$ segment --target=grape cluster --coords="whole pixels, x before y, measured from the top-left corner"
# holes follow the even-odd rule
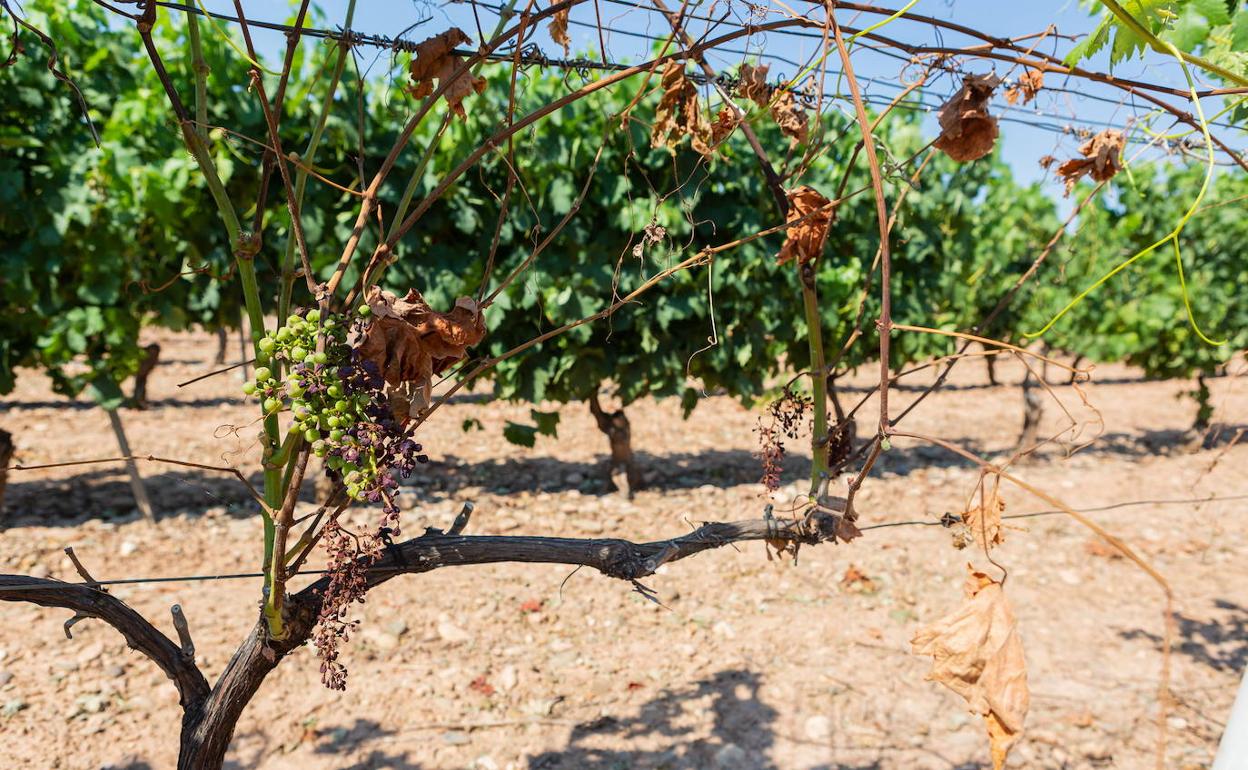
[[[323,457],[330,477],[343,482],[351,499],[373,503],[382,502],[388,518],[398,518],[396,474],[406,479],[418,463],[428,462],[419,445],[408,436],[393,415],[385,390],[385,383],[375,362],[363,358],[347,339],[352,333],[361,334],[368,313],[365,305],[353,324],[344,317],[309,310],[303,315],[290,315],[285,325],[260,339],[255,381],[245,384],[244,391],[261,399],[266,416],[289,408],[293,418],[292,430],[303,437],[317,456]],[[285,367],[285,376],[278,380],[278,367]]]

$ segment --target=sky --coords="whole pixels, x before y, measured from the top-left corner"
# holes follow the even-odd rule
[[[1070,130],[1121,127],[1129,116],[1146,112],[1146,107],[1125,101],[1123,92],[1113,87],[1050,75],[1039,98],[1030,105],[1010,107],[998,98],[992,112],[1000,117],[1002,155],[1022,182],[1038,181],[1055,196],[1061,196],[1063,185],[1047,176],[1038,161],[1044,156],[1071,157],[1081,140]],[[918,0],[911,11],[967,25],[1003,37],[1040,32],[1052,24],[1066,36],[1090,33],[1096,22],[1076,0],[1009,2],[1001,0]],[[651,45],[640,34],[660,35],[669,30],[660,15],[633,7],[639,0],[600,0],[575,7],[570,30],[573,53],[600,59],[601,44],[595,22],[595,8],[601,9],[608,59],[628,63],[643,60]],[[358,0],[352,27],[356,32],[405,37],[417,42],[455,25],[476,38],[477,22],[469,4],[406,0]],[[718,68],[734,67],[744,60],[746,50],[771,64],[771,78],[791,76],[822,47],[817,36],[801,37],[774,33],[725,46],[726,52],[710,62]],[[854,50],[854,66],[868,101],[885,104],[897,94],[904,63],[861,46]],[[1115,67],[1114,75],[1182,86],[1182,73],[1175,63],[1158,54]],[[980,42],[947,31],[938,38],[929,26],[898,19],[879,33],[908,42],[960,46]],[[298,4],[289,0],[246,0],[248,18],[288,22]],[[947,75],[931,83],[923,99],[930,109],[923,125],[927,134],[936,135],[935,108],[961,84]],[[326,28],[343,26],[348,0],[318,0]],[[739,15],[748,12],[745,3],[703,0],[697,13],[721,15],[728,9]],[[257,33],[257,45],[266,56],[277,59],[286,42],[278,33]],[[879,16],[860,16],[844,9],[837,14],[842,24],[859,27],[880,20]],[[384,53],[378,61],[376,49],[362,49],[362,65],[373,65],[373,72],[384,72],[388,62]],[[554,58],[564,55],[543,29],[535,38],[545,55]],[[1040,43],[1040,49],[1061,56],[1072,42],[1048,38]],[[487,33],[493,29],[497,16],[482,7],[479,24]],[[205,0],[209,9],[232,13],[232,0]],[[1111,68],[1103,52],[1084,66],[1104,72]],[[967,69],[978,73],[994,69],[992,63],[974,62]],[[1206,110],[1213,113],[1223,105],[1217,99],[1206,101]],[[997,62],[994,70],[1005,76],[1011,65]],[[1225,132],[1242,146],[1243,132]],[[1181,98],[1171,96],[1170,101],[1183,107]],[[688,29],[696,38],[698,26]]]

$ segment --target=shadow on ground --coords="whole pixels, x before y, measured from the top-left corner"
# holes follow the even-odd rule
[[[1214,601],[1215,610],[1211,619],[1202,620],[1186,616],[1180,613],[1176,615],[1178,639],[1173,652],[1220,672],[1241,672],[1248,663],[1248,608],[1224,599]],[[1151,641],[1160,651],[1163,639],[1158,635],[1138,628],[1119,633],[1124,639],[1145,639]]]

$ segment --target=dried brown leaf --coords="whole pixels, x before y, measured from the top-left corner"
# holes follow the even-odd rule
[[[1005,92],[1006,101],[1011,105],[1016,104],[1021,97],[1023,104],[1031,102],[1042,87],[1044,82],[1044,74],[1042,70],[1026,70],[1014,85],[1010,86]]]
[[[855,565],[850,564],[845,571],[840,582],[842,589],[850,593],[875,593],[878,589],[878,585],[865,573]]]
[[[415,54],[409,66],[410,85],[408,91],[414,98],[425,98],[434,92],[435,80],[442,82],[452,77],[461,63],[453,50],[460,45],[470,43],[471,39],[459,28],[451,28],[442,33],[427,39],[416,46]],[[486,85],[486,81],[466,71],[448,84],[443,94],[453,113],[462,119],[466,119],[466,112],[462,105],[463,100],[474,92],[481,93]]]
[[[656,117],[652,132],[652,146],[672,149],[686,136],[690,136],[693,149],[703,155],[710,155],[712,151],[710,142],[711,130],[707,120],[701,109],[696,87],[686,76],[683,64],[673,61],[664,66],[661,83],[663,95],[656,110]]]
[[[1016,619],[1000,583],[968,566],[969,574],[965,589],[966,599],[957,610],[918,631],[911,640],[913,653],[933,657],[933,667],[926,678],[943,684],[965,699],[971,711],[984,717],[989,738],[994,770],[1001,770],[1010,749],[1022,734],[1029,705],[1029,696],[1024,655]]]
[[[392,403],[406,398],[410,409],[420,410],[430,402],[433,376],[465,357],[467,348],[479,343],[485,334],[484,320],[475,299],[460,297],[451,311],[442,313],[433,310],[416,290],[412,289],[401,299],[375,286],[370,288],[366,301],[374,316],[358,349],[363,358],[376,364],[391,391]],[[396,408],[396,417],[402,418],[402,408]]]
[[[740,125],[740,118],[737,112],[730,107],[725,106],[717,113],[716,120],[711,124],[710,133],[712,147],[717,147]]]
[[[938,110],[938,121],[942,130],[934,145],[958,162],[973,161],[990,153],[998,136],[997,119],[988,114],[987,104],[1000,80],[996,75],[967,75],[961,88]]]
[[[739,80],[736,90],[737,95],[749,99],[760,106],[768,106],[770,99],[771,89],[767,82],[767,76],[770,65],[761,65],[755,66],[747,63],[741,66],[739,74]]]
[[[570,53],[571,41],[568,33],[568,29],[570,17],[570,7],[554,14],[551,18],[548,28],[548,32],[552,40],[564,49],[565,55]],[[556,5],[561,0],[551,0],[550,5]]]
[[[1064,179],[1066,186],[1066,193],[1068,196],[1080,178],[1087,175],[1097,182],[1107,181],[1115,176],[1122,168],[1120,157],[1125,145],[1125,135],[1120,131],[1113,129],[1107,129],[1094,135],[1079,147],[1079,152],[1084,157],[1067,160],[1058,167],[1057,174]]]
[[[785,90],[779,92],[771,104],[771,115],[783,134],[791,139],[793,144],[806,142],[808,137],[808,117],[804,108],[799,104],[791,91]]]
[[[1004,541],[1002,522],[1002,515],[1006,505],[1004,500],[995,493],[986,497],[980,506],[973,507],[962,514],[962,518],[975,541],[984,547],[989,548],[999,545]]]
[[[829,200],[812,187],[804,185],[786,192],[790,206],[787,216],[787,222],[803,220],[787,229],[787,237],[777,257],[778,264],[784,264],[796,257],[800,264],[816,259],[822,251],[831,220],[832,212]]]

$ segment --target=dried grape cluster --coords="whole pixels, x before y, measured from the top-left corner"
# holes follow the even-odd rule
[[[354,323],[330,314],[323,319],[316,309],[288,317],[286,325],[263,337],[257,345],[266,365],[281,361],[288,369],[280,382],[269,365],[257,366],[255,382],[244,385],[244,391],[262,398],[264,411],[270,415],[288,407],[294,419],[292,430],[310,444],[314,454],[324,458],[328,474],[336,481],[342,481],[350,498],[363,502],[382,503],[388,516],[397,516],[397,476],[407,478],[418,463],[428,462],[420,444],[410,438],[393,415],[385,390],[385,383],[375,362],[362,358],[358,350],[347,342],[350,333],[362,334],[369,308],[363,307]]]
[[[773,492],[781,486],[782,463],[786,453],[783,438],[797,439],[803,427],[806,414],[813,401],[810,397],[798,394],[786,389],[783,396],[770,404],[767,411],[770,421],[764,423],[764,418],[760,416],[757,429],[760,441],[760,455],[763,467],[763,475],[760,481],[769,492]]]

